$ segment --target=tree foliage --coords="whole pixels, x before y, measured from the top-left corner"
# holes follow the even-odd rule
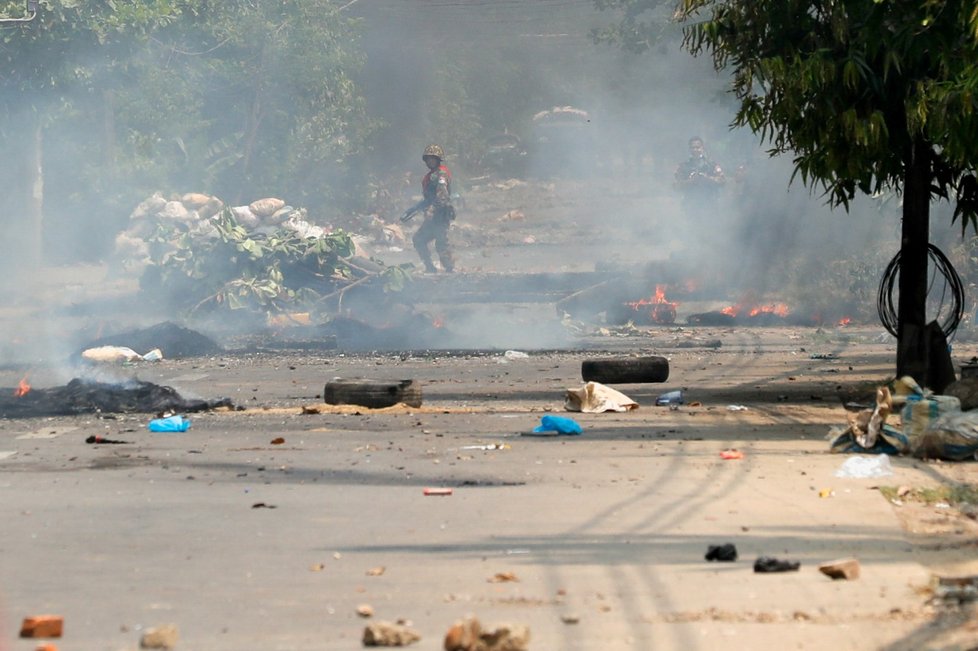
[[[185,188],[195,180],[199,189],[246,202],[260,195],[285,196],[295,203],[319,206],[336,198],[333,188],[344,188],[349,160],[364,152],[365,143],[376,123],[369,119],[355,77],[362,63],[355,22],[344,18],[328,0],[291,0],[273,3],[235,2],[207,3],[186,20],[157,32],[137,63],[140,75],[120,99],[120,114],[136,117],[125,132],[133,149],[148,166],[154,159],[169,162],[168,175]]]
[[[856,192],[871,194],[890,190],[903,191],[911,163],[923,164],[930,179],[930,196],[955,202],[954,218],[978,227],[978,186],[974,174],[978,145],[978,120],[974,105],[978,76],[978,47],[972,27],[974,4],[960,0],[845,0],[834,2],[818,0],[682,0],[678,17],[686,23],[684,46],[694,55],[711,51],[716,68],[733,71],[732,91],[741,103],[733,124],[749,127],[771,145],[771,153],[792,153],[798,174],[806,184],[822,186],[832,204],[847,207]]]
[[[39,0],[37,16],[33,21],[0,30],[0,90],[8,109],[26,94],[33,97],[46,93],[55,97],[73,82],[85,82],[95,76],[99,67],[109,64],[122,64],[148,33],[177,20],[194,6],[186,0],[166,0],[94,2],[90,0]],[[14,15],[23,10],[23,2],[0,1],[0,15]]]
[[[32,147],[43,148],[44,208],[49,252],[61,246],[82,249],[94,231],[105,228],[101,242],[110,243],[113,226],[121,226],[134,204],[156,191],[183,193],[195,189],[246,203],[262,196],[278,196],[328,212],[332,206],[347,208],[360,189],[354,161],[362,155],[376,122],[369,119],[355,76],[362,62],[356,22],[345,17],[330,0],[288,0],[268,4],[241,0],[217,3],[201,0],[41,0],[36,20],[0,30],[0,138],[9,154],[0,167],[13,170],[0,183],[16,204],[11,214],[24,215],[21,198],[34,183],[22,173]],[[0,10],[12,15],[23,11],[22,3],[0,0]],[[45,134],[43,146],[26,137],[35,130],[27,124],[39,124]],[[96,225],[77,218],[80,211],[101,217]]]
[[[594,0],[595,6],[601,11],[614,11],[620,14],[618,22],[593,29],[591,33],[592,39],[599,43],[608,43],[617,45],[630,52],[643,53],[660,44],[681,39],[681,33],[675,21],[675,7],[672,3],[661,0]]]

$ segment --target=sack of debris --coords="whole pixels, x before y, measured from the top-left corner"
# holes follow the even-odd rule
[[[910,441],[900,430],[889,425],[883,425],[880,429],[878,435],[870,446],[863,446],[857,441],[860,437],[859,431],[851,426],[845,429],[832,428],[829,435],[830,441],[830,451],[834,453],[854,453],[898,455],[908,453],[911,448]]]
[[[894,407],[894,392],[884,385],[876,390],[876,406],[872,409],[864,409],[854,415],[847,414],[848,427],[844,429],[834,428],[830,431],[830,451],[840,453],[869,453],[897,455],[909,451],[909,441],[904,432],[887,424],[886,421]],[[897,401],[903,400],[902,394],[898,394]]]
[[[829,433],[831,452],[859,453],[910,454],[917,457],[963,460],[978,456],[978,411],[961,412],[961,401],[956,396],[938,395],[923,389],[911,377],[903,377],[877,390],[877,403],[874,409],[866,409],[849,418],[849,425],[846,429],[834,428]],[[900,411],[901,427],[897,428],[887,424],[886,419],[893,411]]]
[[[937,458],[957,461],[978,460],[978,410],[947,413],[933,420],[923,432],[911,440],[911,452],[914,456],[924,458]]]
[[[940,395],[922,392],[918,386],[918,391],[907,394],[901,412],[904,433],[909,437],[921,436],[932,424],[935,420],[946,414],[957,413],[961,411],[961,404],[959,398],[952,396]]]

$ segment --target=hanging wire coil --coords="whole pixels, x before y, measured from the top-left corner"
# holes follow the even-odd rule
[[[942,251],[932,243],[928,245],[928,258],[934,268],[944,279],[937,316],[945,315],[940,325],[945,336],[949,341],[959,325],[964,311],[964,291],[963,282],[951,263]],[[901,255],[899,251],[889,263],[884,272],[880,285],[877,300],[878,315],[885,329],[894,337],[898,336],[898,317],[893,298],[895,291],[898,287],[897,281]],[[927,291],[928,298],[935,286],[937,275],[933,275]],[[951,309],[945,313],[945,303],[950,293]]]

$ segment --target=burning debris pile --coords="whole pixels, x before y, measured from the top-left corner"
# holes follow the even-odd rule
[[[156,300],[192,313],[200,310],[245,309],[264,314],[286,313],[313,306],[324,312],[336,308],[348,288],[376,282],[385,292],[400,289],[408,275],[400,267],[386,267],[359,255],[352,234],[311,223],[305,209],[296,209],[277,198],[260,199],[246,206],[228,207],[219,199],[201,194],[188,194],[169,202],[158,194],[141,203],[131,216],[129,228],[117,236],[115,244],[116,262],[120,269],[141,275],[142,290],[153,293]]]
[[[73,415],[95,413],[127,413],[200,412],[220,407],[233,408],[230,398],[211,400],[185,399],[171,387],[135,380],[122,384],[111,384],[75,378],[65,386],[42,389],[31,388],[25,379],[21,381],[18,387],[0,389],[0,418],[22,418]]]
[[[795,325],[810,324],[810,321],[804,319],[800,320],[791,313],[787,305],[782,303],[775,303],[763,305],[746,305],[741,303],[718,310],[692,314],[688,318],[688,324],[693,325],[722,326],[745,325],[767,326],[791,324]]]
[[[669,325],[675,323],[677,316],[677,302],[667,300],[665,296],[666,286],[659,284],[656,288],[653,296],[632,301],[622,301],[609,316],[612,321],[619,324],[630,322],[636,325]]]
[[[722,308],[704,311],[692,311],[706,303],[716,303],[716,297],[708,296],[703,290],[684,284],[655,284],[655,292],[643,298],[632,298],[645,290],[639,288],[641,283],[629,282],[604,282],[570,296],[558,303],[558,309],[578,317],[597,317],[603,314],[605,322],[612,325],[667,326],[681,322],[693,326],[729,327],[734,326],[793,326],[833,324],[841,326],[851,322],[852,316],[827,315],[824,310],[794,309],[782,302],[763,300],[749,292],[735,303]],[[686,313],[681,317],[679,311],[681,305]],[[673,300],[677,295],[682,300]]]

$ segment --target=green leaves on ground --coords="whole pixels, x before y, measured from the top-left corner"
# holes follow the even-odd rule
[[[267,234],[259,232],[250,233],[237,223],[231,210],[226,207],[218,216],[193,232],[184,225],[159,224],[154,236],[149,240],[152,269],[148,276],[155,285],[144,289],[161,291],[191,311],[207,308],[224,307],[234,310],[248,309],[270,313],[295,310],[309,305],[321,296],[347,284],[354,275],[345,260],[354,254],[355,246],[349,234],[339,231],[316,238],[303,237],[284,227]]]

